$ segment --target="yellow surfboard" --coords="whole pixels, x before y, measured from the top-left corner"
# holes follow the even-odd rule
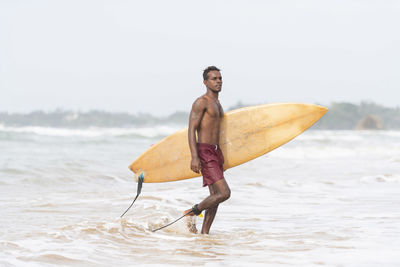
[[[309,104],[300,104],[284,103],[282,104],[272,104],[253,106],[242,108],[225,113],[221,126],[220,137],[220,146],[225,159],[224,170],[231,168],[251,160],[271,151],[293,139],[311,126],[316,122],[327,112],[327,108],[321,106]],[[139,175],[143,174],[144,182],[151,183],[176,181],[201,176],[190,169],[191,156],[188,141],[188,129],[185,128],[167,137],[151,147],[141,155],[129,166],[134,173],[137,182]]]

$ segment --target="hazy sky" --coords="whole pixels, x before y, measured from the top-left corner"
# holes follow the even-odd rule
[[[147,1],[83,1],[38,0],[34,1],[0,0],[0,111],[26,112],[34,110],[52,110],[59,108],[85,111],[95,109],[136,113],[149,112],[158,115],[167,115],[176,110],[189,110],[193,101],[206,90],[202,82],[202,70],[209,65],[215,65],[222,69],[224,84],[219,98],[226,108],[240,101],[251,104],[278,102],[300,102],[328,104],[333,101],[347,101],[356,103],[366,100],[389,106],[400,106],[400,1],[336,1],[283,1],[175,1],[171,0]]]

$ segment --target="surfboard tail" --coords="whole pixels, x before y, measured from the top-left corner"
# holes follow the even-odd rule
[[[143,181],[145,176],[146,178],[145,172],[142,170],[134,170],[130,169],[134,172],[134,178],[135,182],[138,182],[141,177],[142,179]]]

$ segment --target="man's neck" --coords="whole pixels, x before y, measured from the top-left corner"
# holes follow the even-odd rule
[[[214,99],[218,100],[219,94],[218,92],[214,92],[208,89],[206,95],[211,98]]]

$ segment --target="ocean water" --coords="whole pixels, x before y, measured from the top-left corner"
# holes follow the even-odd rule
[[[226,171],[225,175],[232,192],[231,198],[220,206],[209,236],[188,233],[182,220],[163,230],[154,233],[150,230],[161,226],[181,216],[182,212],[208,195],[208,190],[202,187],[201,178],[161,184],[144,184],[141,195],[128,213],[121,220],[120,216],[130,204],[136,193],[136,184],[127,166],[145,150],[165,136],[179,129],[179,126],[160,125],[146,128],[108,128],[66,129],[38,127],[0,127],[0,266],[251,266],[400,266],[400,131],[325,131],[309,130],[289,143],[255,160]],[[203,219],[198,218],[199,229]]]

